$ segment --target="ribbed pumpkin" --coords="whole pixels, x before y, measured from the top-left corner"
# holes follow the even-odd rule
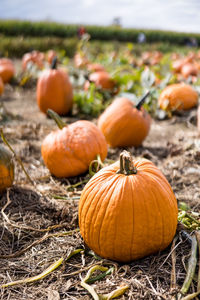
[[[0,97],[4,91],[4,84],[2,79],[0,76]]]
[[[37,102],[39,107],[42,112],[46,113],[49,108],[61,115],[64,115],[68,113],[72,107],[73,103],[73,89],[68,76],[67,72],[63,70],[56,69],[57,60],[55,57],[52,63],[51,69],[47,70],[43,72],[38,80],[37,85]]]
[[[14,165],[12,160],[12,156],[8,150],[1,145],[0,146],[0,192],[4,191],[4,190],[12,185],[14,178]]]
[[[161,93],[158,101],[159,103],[160,108],[166,110],[188,110],[197,105],[198,99],[198,94],[190,85],[183,83],[179,83],[175,84],[172,84],[166,87]]]
[[[147,93],[135,108],[132,101],[127,98],[121,97],[116,99],[103,113],[98,120],[98,126],[104,135],[108,143],[112,147],[117,147],[140,146],[148,134],[150,129],[151,122],[151,118],[149,114],[141,107],[143,100],[147,97]]]
[[[79,220],[80,232],[86,244],[97,254],[104,258],[122,262],[127,262],[144,257],[164,249],[170,244],[176,232],[178,211],[176,198],[168,182],[164,176],[153,163],[145,159],[138,159],[134,160],[129,153],[123,152],[120,157],[120,161],[102,169],[93,176],[83,189],[79,204]]]
[[[48,109],[48,115],[52,117],[57,123],[60,129],[52,132],[44,139],[41,150],[43,159],[45,164],[52,174],[58,177],[70,177],[78,175],[83,173],[87,171],[92,160],[96,159],[97,155],[99,154],[102,161],[106,158],[107,154],[107,144],[105,138],[96,125],[89,121],[83,120],[78,121],[72,124],[68,125],[63,122],[56,113]]]
[[[2,79],[4,83],[8,83],[14,75],[15,74],[15,70],[13,62],[9,59],[5,58],[1,58],[3,59],[0,59],[0,76]]]

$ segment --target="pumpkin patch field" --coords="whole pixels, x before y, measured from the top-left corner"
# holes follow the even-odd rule
[[[43,300],[76,299],[199,299],[200,291],[200,113],[199,104],[200,82],[200,52],[199,48],[175,47],[162,52],[157,43],[143,46],[130,43],[91,42],[87,33],[78,41],[74,55],[70,58],[66,50],[50,49],[46,52],[31,50],[20,57],[4,57],[0,59],[0,219],[0,299],[39,299]]]

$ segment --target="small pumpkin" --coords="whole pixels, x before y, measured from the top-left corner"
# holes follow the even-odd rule
[[[198,74],[198,69],[194,63],[187,63],[183,65],[181,69],[181,74],[186,78],[188,78],[190,76],[197,76]]]
[[[29,64],[34,65],[36,65],[39,69],[43,69],[44,65],[44,53],[35,50],[31,52],[29,52],[24,54],[22,58],[22,67],[23,71],[26,71]]]
[[[116,87],[116,83],[110,76],[108,72],[104,71],[97,71],[99,72],[94,72],[89,75],[89,79],[90,80],[86,81],[84,88],[86,90],[88,90],[90,82],[94,82],[95,85],[101,89],[111,91]]]
[[[11,186],[12,186],[14,179],[14,166],[12,158],[12,156],[8,150],[1,145],[0,146],[0,192],[2,192],[7,188]]]
[[[151,121],[150,115],[146,112],[142,106],[144,100],[145,100],[149,93],[147,93],[139,102],[137,106],[135,106],[130,99],[122,97],[118,98],[109,106],[107,108],[99,118],[98,121],[98,126],[104,135],[108,143],[112,147],[117,147],[140,146],[148,134],[150,129]]]
[[[79,68],[83,68],[86,67],[89,62],[89,61],[86,56],[82,53],[77,52],[74,57],[74,61],[75,67]]]
[[[8,83],[15,74],[15,68],[13,63],[12,60],[6,58],[2,58],[1,60],[0,58],[0,76],[2,79],[4,83]]]
[[[91,248],[94,252],[104,258],[122,262],[127,262],[138,259],[165,249],[171,242],[175,234],[177,225],[177,216],[178,212],[176,199],[171,187],[167,180],[158,168],[150,161],[146,159],[133,159],[129,153],[125,151],[120,155],[120,161],[102,169],[93,176],[86,185],[82,192],[79,204],[79,222],[80,232],[87,246]]]
[[[63,123],[59,116],[54,112],[52,110],[48,110],[48,115],[54,119],[58,123],[59,129],[50,133],[43,141],[41,151],[43,159],[45,164],[52,174],[58,177],[69,177],[76,176],[83,173],[87,171],[91,162],[96,158],[99,153],[102,161],[106,158],[107,154],[107,144],[105,139],[103,135],[96,125],[89,121],[81,120],[69,125]]]
[[[3,94],[4,90],[4,84],[2,79],[0,76],[0,96]]]
[[[64,115],[68,113],[72,107],[73,103],[73,89],[66,71],[56,68],[57,64],[57,58],[55,57],[49,70],[45,70],[41,75],[38,80],[37,85],[37,100],[38,106],[42,112],[46,113],[49,108],[61,115]]]
[[[104,73],[105,69],[104,66],[98,63],[91,63],[87,64],[87,69],[92,72],[98,72],[101,71],[99,72],[103,71]]]
[[[176,73],[180,73],[182,68],[183,67],[185,63],[183,58],[178,58],[178,59],[173,61],[172,66],[173,71]]]
[[[190,85],[183,83],[178,83],[176,84],[172,84],[167,86],[161,93],[158,101],[161,109],[167,110],[171,111],[171,110],[175,111],[176,110],[180,111],[181,110],[188,110],[197,105],[198,99],[198,94]]]
[[[53,60],[57,55],[56,51],[51,49],[47,52],[47,60],[50,65],[52,64]]]

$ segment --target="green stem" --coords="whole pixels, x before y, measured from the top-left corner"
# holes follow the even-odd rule
[[[136,109],[140,110],[146,99],[149,95],[150,93],[149,89],[142,98],[141,98],[136,106]]]
[[[124,150],[120,155],[120,168],[117,172],[118,174],[122,174],[127,175],[136,174],[137,172],[137,170],[133,164],[132,157],[130,153]]]
[[[200,264],[200,235],[200,231],[196,231],[198,232],[195,232],[197,240],[199,252],[199,263]],[[199,264],[199,266],[198,275],[197,292],[198,290],[200,293],[200,265]]]
[[[52,61],[51,68],[52,69],[57,69],[57,56],[55,56]]]
[[[63,122],[59,115],[57,113],[50,109],[47,110],[47,115],[55,121],[59,128],[60,129],[62,129],[67,126],[67,124]]]
[[[185,280],[182,287],[180,291],[182,295],[185,295],[187,292],[190,286],[194,276],[197,263],[197,240],[195,235],[192,236],[192,241],[191,254],[190,258],[188,262],[188,268]]]

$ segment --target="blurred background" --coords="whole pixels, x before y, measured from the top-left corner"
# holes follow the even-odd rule
[[[94,275],[85,285],[92,284],[102,295],[101,299],[110,299],[117,295],[127,293],[119,299],[197,299],[200,293],[200,258],[195,257],[200,241],[200,129],[200,0],[6,0],[0,0],[0,191],[9,187],[0,197],[0,258],[1,282],[0,291],[1,299],[23,300],[90,299],[81,281],[95,264],[110,267],[105,273]],[[178,230],[171,247],[161,251],[167,244],[167,236],[176,223],[174,197],[160,174],[153,170],[143,178],[140,164],[141,172],[135,181],[129,181],[126,194],[125,178],[118,186],[118,179],[113,179],[113,189],[104,191],[99,199],[106,203],[111,195],[111,210],[103,216],[114,216],[108,227],[108,241],[104,242],[109,248],[120,226],[119,241],[122,236],[127,237],[127,249],[133,250],[133,244],[138,242],[146,255],[159,245],[159,253],[126,265],[101,260],[84,245],[78,230],[78,204],[83,187],[98,170],[118,160],[122,149],[128,150],[136,158],[149,159],[164,173],[176,196],[179,208]],[[58,130],[46,137],[56,126],[49,108],[61,116],[56,118],[60,129],[66,126],[75,129]],[[127,195],[127,202],[116,211],[115,196],[120,199],[121,195]],[[5,156],[1,146],[4,142],[7,149],[10,142],[16,155]],[[103,220],[93,218],[95,228],[102,228]],[[41,280],[29,285],[32,276]],[[9,169],[14,157],[15,172]],[[62,258],[66,259],[63,265],[56,270]],[[120,225],[127,213],[128,222]],[[134,217],[139,224],[130,225]],[[144,244],[142,238],[140,228],[144,229]],[[169,196],[170,206],[164,203]],[[6,288],[17,283],[17,288]],[[66,262],[69,252],[72,260]],[[90,219],[85,219],[85,223],[90,224]],[[121,219],[119,211],[125,213]],[[22,165],[28,173],[22,172]],[[110,230],[114,223],[116,230]],[[164,200],[159,203],[163,193]]]
[[[55,1],[51,0],[36,0],[32,1],[24,0],[1,0],[0,19],[21,19],[38,21],[43,20],[53,21],[65,23],[77,24],[106,25],[117,24],[123,27],[139,28],[168,30],[188,32],[199,32],[200,24],[200,1],[196,0],[170,0],[166,1],[156,0],[86,0],[59,0]]]

